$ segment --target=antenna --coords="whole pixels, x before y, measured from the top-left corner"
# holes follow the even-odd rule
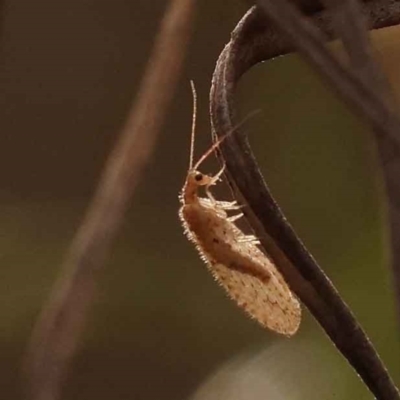
[[[229,132],[221,137],[206,151],[196,163],[193,169],[197,169],[200,165],[209,155],[213,153],[213,151],[233,132]]]
[[[209,155],[213,153],[215,149],[219,147],[219,146],[226,138],[230,136],[239,128],[252,117],[260,112],[260,110],[254,110],[254,111],[250,113],[240,122],[233,127],[230,131],[218,138],[218,140],[204,153],[196,163],[193,169],[197,169],[200,165]]]
[[[190,150],[189,169],[190,171],[193,167],[194,147],[195,135],[196,125],[197,105],[197,95],[195,87],[193,80],[190,80],[191,87],[192,91],[193,103],[192,127],[191,136]]]

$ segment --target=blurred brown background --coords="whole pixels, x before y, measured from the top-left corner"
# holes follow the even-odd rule
[[[86,333],[64,394],[64,399],[265,399],[372,399],[306,311],[299,335],[288,341],[264,330],[243,315],[212,280],[191,245],[185,240],[177,217],[178,195],[187,168],[192,99],[188,79],[195,79],[199,94],[198,155],[209,145],[208,92],[214,64],[236,22],[247,9],[242,1],[207,0],[199,2],[198,17],[186,67],[151,163],[144,176],[100,284],[98,296],[87,325]],[[157,26],[165,6],[165,1],[132,0],[51,2],[47,0],[29,1],[8,0],[3,3],[1,41],[0,85],[1,89],[0,127],[0,385],[3,399],[22,398],[20,370],[21,359],[32,324],[56,277],[62,256],[85,210],[107,156],[128,111],[143,72]],[[386,244],[383,193],[372,141],[366,127],[337,102],[297,57],[290,55],[256,67],[241,83],[238,94],[242,115],[259,108],[263,112],[245,124],[268,182],[292,224],[358,316],[396,380],[400,384],[400,341],[394,312]],[[396,90],[400,91],[400,79],[398,75],[400,29],[391,28],[374,35],[375,49]]]

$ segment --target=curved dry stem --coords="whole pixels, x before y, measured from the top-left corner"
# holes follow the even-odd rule
[[[374,52],[368,39],[368,33],[366,27],[366,19],[357,0],[324,0],[333,15],[333,24],[338,37],[340,37],[347,52],[352,70],[375,91],[375,95],[390,108],[395,109],[397,102],[390,89],[389,83],[379,67],[374,61],[373,54]],[[393,130],[390,136],[386,135],[381,129],[379,125],[374,125],[374,130],[377,147],[380,155],[389,202],[387,216],[391,242],[392,256],[391,262],[399,326],[400,328],[400,252],[397,241],[400,236],[399,220],[400,216],[398,175],[400,160],[400,148],[390,137],[400,135],[398,130]],[[393,19],[398,13],[399,2],[393,2],[391,10],[381,9],[385,11],[386,15],[390,14]],[[392,7],[397,6],[397,11]],[[370,24],[373,28],[374,23]]]
[[[227,168],[227,177],[238,203],[246,204],[245,215],[267,252],[275,262],[292,289],[308,308],[335,345],[354,368],[377,399],[391,400],[400,398],[398,391],[368,338],[330,281],[296,235],[269,191],[260,172],[246,137],[237,131],[220,146],[220,154]],[[235,125],[234,117],[235,113],[233,97],[236,84],[242,75],[256,63],[293,51],[294,46],[288,38],[277,33],[259,9],[253,7],[239,23],[231,36],[231,40],[221,54],[214,73],[210,97],[213,134],[218,137],[230,132]],[[302,26],[305,30],[299,40],[310,39],[312,43],[302,42],[311,52],[312,58],[322,74],[328,76],[331,82],[340,83],[339,89],[346,99],[362,113],[371,107],[375,108],[374,124],[383,124],[391,129],[398,124],[397,116],[383,104],[370,88],[366,88],[364,83],[345,70],[335,59],[326,54],[327,50],[314,40],[307,27]],[[311,17],[325,31],[326,39],[333,37],[331,20],[324,14],[315,14]],[[271,1],[274,9],[287,2],[281,1]],[[287,23],[297,25],[292,14]],[[278,19],[287,17],[279,14]],[[390,115],[390,124],[386,123]]]
[[[47,303],[44,307],[35,327],[29,347],[25,365],[25,370],[28,380],[28,397],[33,400],[56,400],[60,395],[60,390],[80,338],[88,310],[93,300],[98,270],[104,265],[112,243],[123,221],[125,212],[143,171],[149,161],[159,132],[181,71],[191,30],[194,11],[194,0],[171,0],[164,15],[145,74],[141,84],[137,99],[130,113],[124,129],[108,161],[91,204],[84,219],[75,236],[62,266],[62,274],[59,278]]]

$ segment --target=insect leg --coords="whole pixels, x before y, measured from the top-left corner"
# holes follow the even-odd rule
[[[215,206],[218,203],[211,193],[209,188],[211,187],[209,186],[215,185],[218,181],[223,173],[225,169],[225,163],[218,173],[214,176],[212,178],[209,183],[205,186],[205,191],[212,204]]]
[[[237,220],[243,216],[244,215],[243,213],[239,213],[239,214],[229,217],[228,216],[228,221],[233,222]]]
[[[206,185],[205,189],[207,196],[211,206],[222,210],[225,212],[225,210],[238,210],[242,208],[244,207],[242,205],[238,205],[236,201],[229,202],[216,200],[210,191],[209,187],[207,186]]]
[[[224,165],[226,164],[224,164],[218,173],[214,176],[213,176],[211,181],[209,185],[213,185],[217,183],[224,171],[226,166]]]
[[[205,191],[207,195],[207,196],[211,203],[214,207],[216,206],[218,202],[217,201],[211,193],[209,187],[211,185],[207,185],[206,187],[205,185]]]
[[[239,243],[247,243],[256,244],[260,244],[260,242],[255,236],[251,235],[245,235],[241,237],[238,240]]]
[[[243,205],[238,205],[236,201],[232,201],[234,202],[218,202],[220,207],[221,207],[225,210],[238,210],[244,207]]]

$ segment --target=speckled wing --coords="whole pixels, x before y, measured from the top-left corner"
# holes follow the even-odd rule
[[[254,237],[246,235],[223,215],[220,210],[214,209],[207,203],[205,207],[200,202],[196,204],[184,205],[181,209],[180,214],[186,233],[190,240],[194,242],[202,258],[217,281],[226,291],[231,298],[251,317],[255,319],[262,325],[276,332],[289,336],[294,334],[298,329],[301,319],[301,309],[299,303],[290,290],[280,273],[266,255],[256,246]]]

